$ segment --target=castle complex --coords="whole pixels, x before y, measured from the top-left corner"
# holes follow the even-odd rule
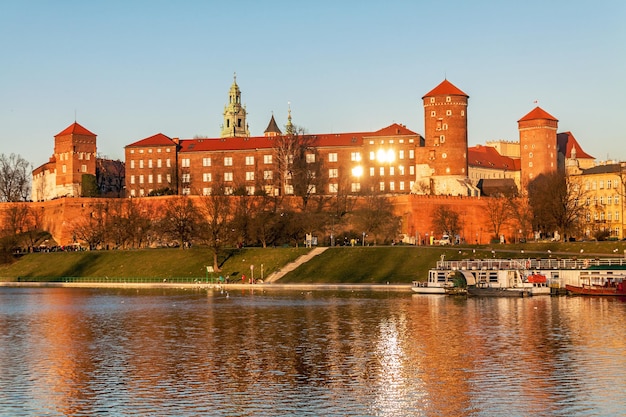
[[[473,197],[496,195],[506,190],[524,191],[527,183],[541,174],[561,170],[571,175],[586,176],[584,182],[590,191],[607,190],[605,184],[611,184],[611,194],[616,193],[621,180],[615,177],[622,170],[617,168],[595,169],[595,159],[583,150],[571,132],[558,132],[558,120],[538,106],[518,120],[519,141],[491,141],[484,145],[468,146],[468,95],[446,79],[423,96],[424,130],[423,136],[397,123],[369,132],[305,134],[293,126],[290,109],[283,133],[272,115],[263,136],[251,136],[236,76],[230,88],[219,137],[182,139],[159,133],[125,146],[125,195],[130,198],[164,194],[208,195],[219,189],[228,194],[287,196],[300,193],[289,164],[293,163],[294,143],[305,143],[303,159],[308,169],[306,192],[315,195],[355,195],[372,192],[395,196],[408,195]],[[83,175],[96,175],[96,136],[76,122],[55,136],[54,153],[50,160],[33,171],[33,201],[43,201],[65,196],[81,196]],[[613,236],[622,236],[622,208],[596,204],[589,218],[603,223]],[[593,199],[617,205],[620,199],[609,195]],[[591,175],[613,176],[594,181]]]

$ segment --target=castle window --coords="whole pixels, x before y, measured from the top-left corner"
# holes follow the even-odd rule
[[[381,182],[383,181],[379,182],[379,190],[381,191],[385,191],[385,182]]]
[[[607,189],[611,189],[612,187],[612,180],[608,179],[610,180],[607,180]]]
[[[452,114],[452,110],[447,110],[446,112],[446,116],[451,116]]]
[[[430,103],[435,103],[435,98],[433,97],[430,98]]]
[[[166,174],[166,179],[168,184],[171,184],[172,182],[171,178],[171,174]]]
[[[398,151],[399,155],[399,159],[404,159],[405,155],[404,150],[400,150]]]
[[[529,162],[528,166],[531,168],[533,167],[533,162],[531,162],[533,161]]]
[[[139,183],[142,184],[144,183],[144,175],[140,175],[139,178]]]
[[[529,158],[533,158],[533,153],[531,152],[528,154]]]
[[[132,189],[131,191],[131,195],[132,197],[136,196],[136,194],[135,189]]]
[[[250,166],[250,165],[254,165],[254,157],[252,156],[246,156],[245,159],[245,165]]]
[[[185,183],[190,183],[190,175],[189,173],[185,173],[183,174],[182,175],[182,182]]]
[[[144,168],[144,162],[143,160],[139,160],[139,168],[142,169]]]
[[[600,189],[604,189],[604,180],[600,180],[599,183],[599,187]]]
[[[229,181],[229,182],[233,180],[233,173],[231,172],[225,172],[224,175],[224,181]]]
[[[204,188],[203,189],[203,194],[204,196],[211,195],[212,190],[211,187],[206,187]]]
[[[206,157],[204,158],[203,159],[203,167],[210,167],[211,165],[211,159],[210,157]]]
[[[445,141],[445,135],[440,135],[439,139],[440,143],[444,143]]]
[[[66,169],[66,165],[63,165],[62,168],[62,172],[65,173],[66,173],[67,167]]]
[[[376,158],[375,152],[374,151],[370,151],[370,160],[375,160]]]
[[[409,168],[409,174],[411,175],[415,175],[415,167],[414,165],[410,165]]]
[[[465,111],[463,110],[461,110],[461,116],[464,117],[465,115]]]
[[[415,153],[413,149],[410,149],[409,152],[409,159],[414,159],[415,155],[413,154]]]
[[[169,159],[166,159],[166,167],[171,167],[171,159],[167,158]]]
[[[370,177],[376,176],[375,175],[375,169],[374,167],[370,167]]]
[[[241,127],[241,125],[242,119],[239,118],[238,120],[237,127]]]
[[[394,167],[392,166],[390,166],[389,169],[389,175],[392,176],[394,175],[395,171]]]
[[[272,155],[264,155],[264,164],[272,164]]]
[[[191,189],[188,187],[184,187],[182,190],[182,194],[185,195],[190,195],[191,193]]]
[[[403,165],[399,165],[401,166],[398,166],[399,175],[405,175],[405,169]]]
[[[361,156],[360,152],[352,152],[351,155],[351,161],[356,162],[360,162],[361,160]],[[371,157],[371,152],[370,155]]]
[[[162,167],[162,161],[161,159],[157,159],[157,167],[160,168]]]
[[[438,119],[436,123],[436,130],[438,131],[442,129],[442,120],[440,119]]]
[[[616,195],[614,197],[614,204],[618,205],[619,203],[619,197],[620,196]]]
[[[255,191],[255,187],[253,186],[246,186],[246,191],[247,195],[254,195]]]
[[[157,183],[160,184],[162,183],[162,176],[161,174],[157,174]]]
[[[224,188],[224,195],[232,195],[234,192],[234,190],[232,186],[227,186],[225,187]]]
[[[329,178],[338,178],[338,169],[334,168],[333,169],[329,169]]]
[[[329,185],[329,192],[335,194],[338,192],[338,184],[334,183],[330,184]]]
[[[228,118],[226,121],[226,127],[229,128],[230,126],[230,122],[229,124],[230,120]]]
[[[446,102],[449,102],[447,103],[451,102],[451,97],[449,96],[446,97]]]
[[[380,176],[384,176],[385,175],[385,171],[384,167],[380,167],[379,170],[379,174]]]
[[[132,160],[130,162],[130,168],[133,169],[135,168],[135,162],[136,161]]]
[[[395,184],[393,181],[389,183],[389,190],[391,191],[395,191]]]
[[[148,176],[148,183],[152,184],[153,182],[153,176],[154,175],[150,174]]]
[[[188,158],[183,158],[181,161],[181,165],[183,168],[187,168],[190,167],[190,159]]]
[[[315,154],[309,153],[307,154],[306,155],[306,162],[309,163],[314,163],[315,161]]]
[[[224,166],[232,166],[233,162],[232,157],[224,157]]]
[[[355,192],[360,192],[361,186],[360,188],[360,183],[351,183],[351,191],[357,193]]]
[[[337,153],[330,153],[329,152],[328,157],[329,162],[337,162]]]
[[[246,174],[246,181],[254,181],[254,171],[247,171]]]
[[[211,182],[212,180],[212,174],[210,173],[203,173],[203,182]]]
[[[264,180],[272,180],[273,178],[273,171],[269,170],[267,170],[263,172],[263,176]]]
[[[134,154],[134,149],[131,149],[130,152],[130,154]]]
[[[148,160],[148,168],[152,168],[153,166],[153,162],[150,158],[150,160]]]
[[[443,124],[442,130],[443,129],[444,130],[448,130],[448,124]]]
[[[431,117],[436,117],[436,111],[431,111]]]
[[[405,185],[404,181],[400,181],[399,183],[399,187],[400,191],[404,191],[405,189]]]
[[[612,203],[612,196],[608,196],[607,199],[607,205],[611,205]]]
[[[135,176],[133,175],[131,175],[130,179],[130,183],[133,184],[135,184]]]

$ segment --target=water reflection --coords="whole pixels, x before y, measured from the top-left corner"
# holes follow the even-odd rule
[[[0,288],[0,414],[14,416],[47,415],[90,416],[96,414],[186,416],[205,415],[228,416],[324,415],[337,416],[372,416],[617,415],[626,407],[626,401],[618,387],[626,370],[623,325],[625,302],[614,299],[536,297],[528,299],[463,299],[395,293],[246,291],[226,293],[210,290],[101,290]]]

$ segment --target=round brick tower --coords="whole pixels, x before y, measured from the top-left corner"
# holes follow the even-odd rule
[[[547,173],[556,171],[558,166],[558,157],[557,138],[558,120],[538,106],[518,121],[518,126],[520,137],[520,149],[521,177],[522,187],[525,188],[528,183],[542,173]]]
[[[468,146],[467,121],[467,108],[469,96],[451,83],[446,79],[423,97],[425,125],[425,145],[427,149],[426,162],[430,167],[432,176],[430,190],[431,194],[466,194],[466,190],[459,185],[467,178],[468,172],[467,150]]]

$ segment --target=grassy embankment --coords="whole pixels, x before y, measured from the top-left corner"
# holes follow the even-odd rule
[[[593,257],[623,256],[626,242],[590,242],[552,243],[539,243],[481,246],[412,247],[408,246],[378,247],[334,248],[314,258],[280,280],[281,283],[388,283],[392,284],[409,283],[413,280],[426,280],[428,269],[433,268],[443,254],[446,260],[457,260],[471,258],[524,258]]]
[[[278,283],[408,283],[416,279],[425,279],[427,270],[435,265],[443,253],[449,259],[496,257],[586,257],[623,256],[626,242],[574,242],[570,243],[530,243],[519,245],[499,245],[475,247],[413,247],[409,246],[379,247],[341,247],[331,248],[281,279]],[[122,251],[103,251],[29,254],[10,265],[0,266],[0,281],[15,281],[19,278],[23,281],[123,280],[140,282],[173,281],[190,281],[207,278],[206,265],[210,264],[210,251],[200,248],[194,248],[189,250],[165,249]],[[265,277],[309,250],[304,248],[247,248],[228,251],[221,260],[222,272],[211,274],[215,279],[219,274],[237,283],[243,273],[250,277],[250,266],[254,264],[254,276],[260,279],[262,263]]]
[[[266,249],[256,248],[227,251],[221,259],[222,270],[211,274],[207,273],[207,265],[212,265],[212,256],[209,250],[200,247],[187,250],[173,249],[159,249],[116,251],[96,251],[37,253],[25,255],[11,265],[0,265],[0,281],[27,281],[73,281],[90,279],[99,281],[124,279],[129,282],[155,282],[167,279],[171,282],[191,282],[197,279],[216,278],[221,275],[232,280],[241,279],[242,274],[250,276],[250,266],[254,265],[254,274],[256,278],[260,277],[262,263],[265,276],[309,251],[309,249],[299,248]]]

